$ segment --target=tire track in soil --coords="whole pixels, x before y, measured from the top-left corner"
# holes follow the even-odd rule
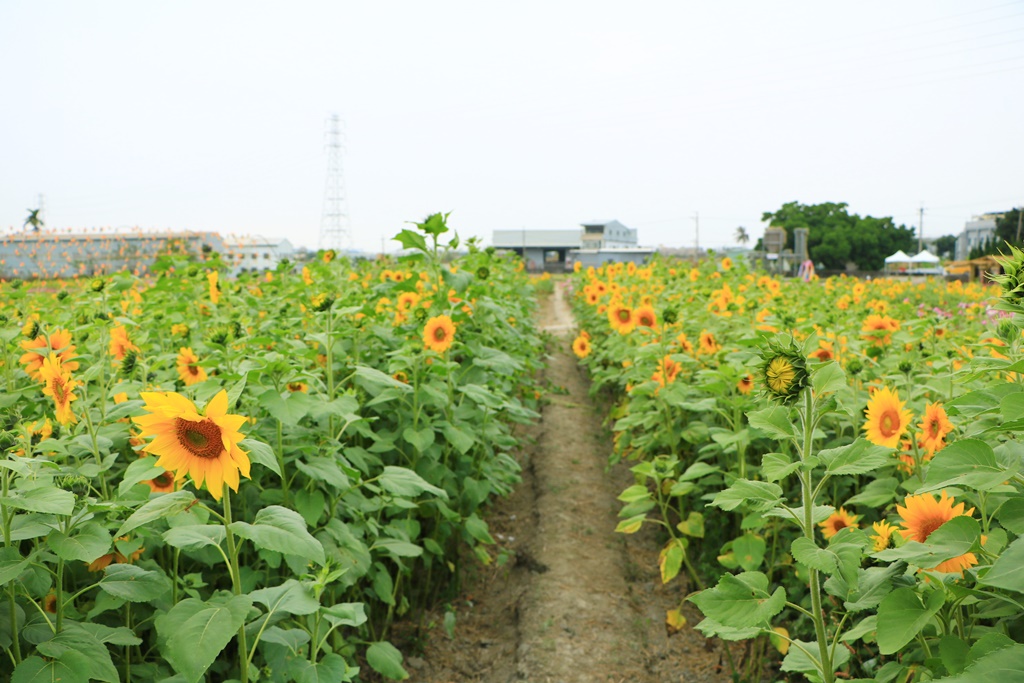
[[[657,543],[650,532],[627,537],[614,533],[620,504],[615,498],[633,476],[622,466],[610,473],[605,471],[611,446],[588,391],[589,384],[569,347],[575,327],[563,282],[556,284],[555,294],[541,301],[540,325],[555,336],[544,377],[569,393],[552,395],[539,423],[521,434],[527,446],[522,454],[523,482],[509,498],[497,501],[487,519],[493,535],[516,554],[506,566],[482,568],[465,582],[468,593],[458,602],[455,639],[448,639],[439,626],[431,630],[422,655],[406,658],[412,681],[423,683],[699,683],[729,680],[720,669],[721,650],[689,628],[668,638],[663,622],[665,610],[677,607],[686,590],[681,581],[661,587],[656,565]],[[689,604],[683,609],[692,625],[700,617]],[[438,625],[444,612],[433,616]]]

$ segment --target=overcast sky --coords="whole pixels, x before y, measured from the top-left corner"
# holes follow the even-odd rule
[[[925,236],[959,232],[970,215],[1024,204],[1024,1],[722,2],[357,2],[42,2],[3,0],[0,4],[0,226],[18,228],[44,193],[48,226],[169,228],[285,236],[297,245],[317,246],[326,178],[325,121],[334,112],[345,122],[344,179],[354,246],[379,251],[382,238],[433,211],[452,211],[451,223],[464,236],[490,237],[492,229],[567,229],[593,218],[615,218],[639,231],[641,244],[692,245],[695,211],[700,213],[701,246],[730,245],[738,225],[757,238],[765,228],[760,215],[789,202],[845,201],[855,213],[890,216],[914,227],[923,202]]]

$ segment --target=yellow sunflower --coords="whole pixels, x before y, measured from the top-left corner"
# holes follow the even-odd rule
[[[246,417],[228,414],[228,395],[223,389],[206,404],[204,415],[200,415],[192,401],[174,392],[144,392],[140,394],[150,414],[133,417],[134,421],[142,428],[141,437],[155,437],[142,450],[158,457],[157,465],[175,473],[175,479],[181,480],[188,474],[198,490],[205,482],[213,498],[220,501],[225,483],[237,492],[240,474],[249,478],[250,462],[247,455],[238,445],[244,436],[238,431],[246,421]]]
[[[873,536],[873,551],[879,552],[889,547],[891,541],[891,537],[896,528],[883,520],[872,524],[872,528],[875,532]]]
[[[944,439],[954,428],[947,415],[941,403],[935,402],[927,405],[920,424],[921,431],[918,436],[919,440],[928,453],[933,454],[941,449],[945,445]]]
[[[72,360],[77,357],[75,346],[71,344],[72,338],[70,332],[62,329],[58,329],[50,334],[48,338],[41,335],[32,340],[21,341],[20,346],[27,352],[20,357],[19,362],[26,366],[25,371],[31,378],[41,381],[39,371],[48,353],[55,352],[61,360],[64,368],[72,372],[76,371],[79,367],[79,362]]]
[[[866,438],[873,444],[895,449],[899,447],[900,439],[909,426],[912,418],[912,412],[904,409],[905,402],[899,400],[898,392],[884,387],[874,392],[867,405],[866,421],[861,429],[867,431]]]
[[[309,386],[307,383],[299,381],[295,381],[287,383],[286,387],[289,392],[294,393],[309,393]]]
[[[859,515],[853,515],[847,512],[844,508],[840,507],[837,511],[833,512],[829,517],[819,524],[823,536],[826,540],[831,538],[844,528],[858,528]]]
[[[633,321],[636,326],[641,327],[653,328],[656,326],[657,318],[654,307],[648,304],[644,304],[636,308],[633,313]]]
[[[122,325],[110,329],[111,334],[109,346],[109,352],[119,361],[123,360],[128,351],[139,351],[139,348],[131,342],[126,328]]]
[[[177,369],[180,379],[184,382],[186,386],[190,386],[206,380],[208,375],[203,368],[198,365],[199,359],[190,347],[181,347],[177,359]]]
[[[716,340],[713,334],[705,329],[700,332],[699,343],[700,352],[706,354],[713,354],[721,350],[721,346]]]
[[[573,352],[581,359],[587,357],[591,352],[591,345],[588,339],[581,335],[575,338],[572,345]]]
[[[740,393],[745,395],[751,393],[754,386],[754,377],[749,373],[742,378],[741,378],[737,384],[737,388]]]
[[[456,326],[448,315],[442,315],[434,317],[427,321],[423,331],[423,339],[425,348],[443,353],[449,349],[453,342],[456,330]]]
[[[77,385],[69,370],[63,366],[59,356],[52,351],[44,361],[40,371],[41,378],[44,383],[43,393],[54,399],[56,418],[60,424],[65,425],[76,423],[77,419],[71,408],[71,402],[78,398],[73,392]]]
[[[207,278],[209,285],[209,291],[210,299],[213,304],[218,304],[221,292],[220,291],[218,282],[219,276],[217,271],[212,271],[207,274]]]
[[[902,506],[897,505],[897,512],[903,520],[900,532],[904,539],[923,543],[937,529],[951,519],[958,516],[973,516],[974,508],[965,511],[965,503],[953,504],[956,502],[943,491],[937,500],[932,493],[907,496]],[[976,556],[969,552],[948,560],[931,569],[933,571],[962,574],[964,569],[978,564]]]
[[[636,325],[631,308],[620,302],[614,302],[608,306],[608,317],[611,327],[621,334],[625,335],[631,333]]]

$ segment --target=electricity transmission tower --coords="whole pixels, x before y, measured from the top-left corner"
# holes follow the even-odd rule
[[[344,181],[342,169],[342,137],[340,120],[337,114],[333,114],[328,120],[325,135],[325,143],[328,159],[326,180],[319,237],[319,249],[333,249],[340,252],[350,249],[349,218],[347,212]]]

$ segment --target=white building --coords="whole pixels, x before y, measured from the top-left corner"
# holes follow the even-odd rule
[[[637,230],[626,227],[616,220],[603,221],[593,221],[582,223],[580,229],[566,230],[494,230],[492,236],[493,247],[513,251],[522,257],[531,271],[546,270],[556,272],[564,271],[578,256],[580,251],[586,252],[591,259],[603,259],[596,262],[623,260],[617,256],[609,257],[607,252],[619,249],[634,250],[625,260],[641,260],[654,250],[637,250]],[[599,251],[603,256],[596,256]]]
[[[582,224],[583,230],[581,237],[581,247],[585,249],[620,248],[638,247],[638,241],[637,230],[628,228],[616,220],[604,220],[602,221],[591,221]]]
[[[229,236],[224,240],[226,249],[225,262],[231,265],[230,276],[236,276],[244,272],[259,272],[276,269],[280,262],[284,259],[294,259],[295,249],[288,239],[280,238],[268,238],[257,235]]]
[[[994,239],[996,230],[996,221],[1005,214],[999,213],[988,213],[976,216],[966,223],[963,231],[956,239],[955,259],[960,261],[967,260],[972,249],[983,246],[986,241]]]

